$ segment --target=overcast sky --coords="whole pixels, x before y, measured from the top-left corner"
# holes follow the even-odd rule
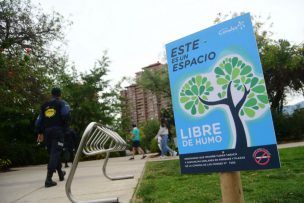
[[[43,10],[47,12],[54,10],[60,13],[66,18],[72,21],[73,25],[66,31],[66,37],[68,44],[66,48],[70,61],[74,62],[77,70],[83,72],[88,70],[93,67],[95,61],[101,57],[104,50],[108,50],[108,56],[112,62],[109,68],[110,72],[108,77],[115,82],[125,76],[129,76],[134,77],[135,72],[141,71],[141,68],[163,60],[165,44],[211,26],[218,13],[241,12],[249,12],[253,15],[260,15],[264,19],[271,15],[271,22],[273,22],[273,26],[270,30],[274,32],[273,38],[276,39],[282,38],[297,44],[304,42],[304,14],[303,10],[304,6],[304,0],[216,0],[209,1],[199,0],[32,0],[36,5],[40,3]]]

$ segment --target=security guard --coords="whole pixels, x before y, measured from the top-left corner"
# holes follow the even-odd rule
[[[45,139],[47,149],[49,156],[48,168],[47,175],[45,182],[45,187],[52,187],[58,184],[52,180],[53,173],[57,170],[60,182],[64,180],[65,172],[66,171],[62,171],[61,160],[61,153],[63,148],[64,140],[64,129],[67,124],[69,118],[70,108],[67,102],[60,99],[61,93],[60,88],[54,87],[51,92],[52,96],[51,100],[46,102],[42,105],[40,109],[40,113],[36,121],[36,126],[38,133],[37,141],[41,142]]]

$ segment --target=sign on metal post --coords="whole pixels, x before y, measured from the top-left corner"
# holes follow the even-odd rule
[[[265,83],[252,25],[249,14],[245,14],[167,44],[166,49],[170,82],[180,160],[181,172],[186,174],[191,173],[220,172],[262,169],[279,168],[280,165],[275,136]]]

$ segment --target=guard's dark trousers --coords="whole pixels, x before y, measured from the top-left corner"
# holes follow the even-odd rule
[[[59,127],[51,127],[53,128],[48,128],[46,129],[44,134],[45,134],[47,150],[49,155],[49,159],[47,177],[45,183],[45,187],[51,187],[57,185],[52,179],[52,177],[53,173],[57,170],[60,182],[61,181],[65,180],[64,179],[65,172],[61,170],[62,166],[61,165],[61,153],[62,153],[64,137],[63,128]]]

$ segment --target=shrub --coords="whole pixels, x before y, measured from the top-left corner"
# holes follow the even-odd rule
[[[43,144],[42,146],[38,146],[35,144],[30,144],[23,142],[19,142],[15,141],[9,142],[3,139],[0,139],[0,144],[1,148],[0,149],[1,159],[8,159],[11,161],[11,165],[14,166],[22,166],[27,165],[42,164],[47,163],[48,157],[47,152]]]
[[[154,119],[152,120],[147,121],[141,125],[141,132],[142,136],[141,143],[143,147],[152,151],[150,147],[151,147],[151,143],[154,138],[156,135],[159,129],[160,124],[159,124],[158,120]]]
[[[304,139],[304,128],[303,124],[304,118],[304,109],[298,109],[300,110],[296,110],[292,115],[290,119],[290,126],[288,127],[291,127],[290,131],[291,136],[295,139]]]
[[[151,153],[155,153],[160,152],[160,150],[158,146],[158,143],[156,139],[152,139],[150,145],[150,149]]]
[[[0,159],[0,171],[5,171],[9,169],[12,164],[12,162],[8,159]]]
[[[304,116],[304,109],[300,109],[295,111],[292,115],[284,114],[280,114],[273,112],[272,112],[275,130],[277,139],[279,142],[291,140],[300,140],[304,139],[304,128],[303,124]]]

